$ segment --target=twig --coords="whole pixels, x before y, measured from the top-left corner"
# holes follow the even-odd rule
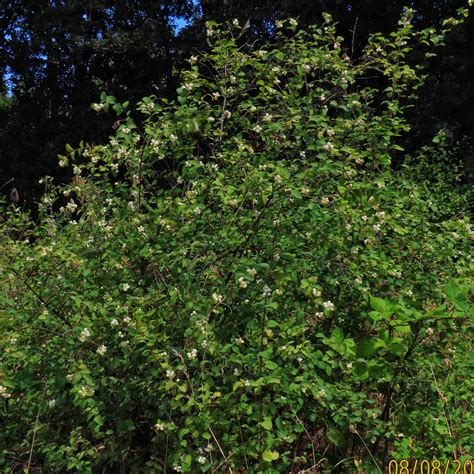
[[[232,456],[231,455],[227,457],[221,447],[211,427],[208,428],[220,452],[224,459],[224,464],[227,464],[228,459]],[[233,472],[229,465],[228,467],[230,474],[234,473]]]
[[[352,29],[352,34],[351,51],[351,58],[354,53],[355,35],[358,21],[358,17],[356,17],[356,18],[353,30]]]
[[[35,440],[37,427],[39,419],[41,407],[44,397],[48,383],[49,382],[46,382],[44,387],[39,405],[34,427],[33,428],[33,434],[32,441],[30,449],[28,463],[26,469],[26,473],[28,474],[30,469],[32,458]]]

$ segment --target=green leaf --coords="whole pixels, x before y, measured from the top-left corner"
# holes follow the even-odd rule
[[[273,427],[272,419],[269,417],[265,417],[264,421],[261,422],[261,426],[266,430],[271,430]]]
[[[267,450],[265,451],[264,451],[262,456],[264,461],[269,462],[271,462],[276,460],[279,458],[279,454],[277,451]]]

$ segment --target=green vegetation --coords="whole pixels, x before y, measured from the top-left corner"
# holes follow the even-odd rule
[[[321,26],[300,32],[295,19],[279,24],[275,42],[260,50],[238,44],[239,27],[226,34],[216,24],[208,23],[209,53],[190,59],[175,102],[146,97],[137,107],[146,119],[136,126],[126,105],[105,94],[93,108],[98,114],[111,107],[122,117],[109,145],[72,147],[59,163],[75,174],[72,183],[58,187],[47,177],[38,224],[13,206],[3,208],[0,229],[0,443],[2,468],[68,472],[297,472],[311,469],[326,472],[381,472],[391,458],[461,459],[473,450],[471,353],[472,349],[472,232],[467,191],[455,185],[461,170],[442,133],[394,172],[391,166],[392,155],[403,152],[396,140],[409,128],[404,115],[423,79],[420,69],[406,62],[410,51],[442,43],[444,32],[413,29],[409,10],[391,36],[372,35],[361,59],[354,62],[342,51],[330,16]],[[366,81],[376,70],[385,78],[373,86]],[[445,28],[461,21],[450,19]]]

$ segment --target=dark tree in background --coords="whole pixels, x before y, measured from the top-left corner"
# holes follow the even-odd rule
[[[379,32],[387,33],[396,27],[403,6],[408,4],[418,11],[414,21],[420,26],[437,24],[465,3],[461,0],[358,0],[204,0],[200,2],[189,0],[3,0],[0,9],[0,74],[3,93],[0,99],[0,186],[15,177],[14,185],[29,205],[42,192],[37,179],[47,173],[59,179],[68,179],[57,166],[57,155],[63,152],[66,142],[74,146],[81,140],[99,143],[104,141],[111,132],[115,118],[113,114],[97,114],[90,107],[103,90],[121,100],[135,101],[149,94],[173,98],[177,84],[172,72],[183,64],[183,60],[196,50],[205,48],[205,20],[224,22],[237,18],[243,26],[249,20],[248,41],[271,40],[276,19],[297,17],[301,26],[320,22],[322,11],[330,12],[337,22],[341,35],[345,37],[349,54],[356,58],[370,33]],[[455,140],[464,141],[464,160],[472,159],[472,145],[474,137],[474,118],[472,78],[474,74],[472,57],[474,28],[474,20],[471,16],[467,22],[450,35],[447,43],[427,65],[429,79],[421,94],[419,105],[410,115],[414,130],[405,144],[409,150],[430,142],[433,135],[439,128],[446,128]],[[8,193],[11,189],[6,185],[1,192]]]

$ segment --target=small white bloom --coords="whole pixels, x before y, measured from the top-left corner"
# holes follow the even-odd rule
[[[79,395],[83,398],[87,397],[88,396],[92,396],[94,392],[94,390],[84,385],[83,385],[78,392]]]
[[[166,377],[170,379],[173,379],[175,376],[175,371],[171,369],[167,369],[169,370],[166,370]]]
[[[269,297],[271,294],[271,290],[266,284],[263,289],[263,291],[262,296],[265,297]]]
[[[48,404],[49,408],[53,408],[56,404],[56,399],[52,398],[54,399],[50,399],[48,402]]]
[[[163,431],[165,428],[165,424],[161,422],[157,422],[154,426],[154,429],[157,431]]]
[[[212,296],[213,300],[217,303],[221,303],[223,300],[223,296],[218,293],[213,293]]]
[[[323,205],[326,206],[330,204],[330,201],[328,197],[323,197],[320,202],[322,206]]]
[[[82,342],[85,342],[91,335],[91,334],[88,328],[84,328],[81,332],[79,336],[79,340]]]
[[[99,346],[96,351],[97,353],[98,354],[102,356],[106,353],[107,349],[106,345],[103,344]]]
[[[231,112],[228,110],[224,110],[223,114],[223,118],[225,119],[229,119],[231,116]]]
[[[296,20],[292,18],[290,18],[289,21],[290,25],[293,26],[297,26],[297,24],[298,24]]]
[[[317,290],[319,289],[313,288],[312,289],[312,294],[314,297],[318,297],[321,296],[321,291]]]
[[[247,281],[243,278],[245,277],[240,277],[238,280],[239,284],[239,287],[242,288],[247,288],[248,285]]]
[[[187,353],[187,357],[191,360],[196,359],[197,355],[198,354],[197,349],[192,349],[191,351]]]
[[[262,127],[260,125],[256,125],[253,129],[253,131],[257,133],[261,133],[262,131]]]
[[[244,381],[244,385],[246,386],[250,386],[250,382],[248,379]]]
[[[335,305],[330,301],[325,301],[327,302],[323,302],[323,305],[324,309],[331,311],[335,309]]]
[[[233,372],[234,375],[236,376],[240,376],[241,373],[236,367]]]
[[[276,28],[282,28],[283,26],[283,22],[278,20],[277,20],[275,24]]]
[[[197,458],[197,462],[200,464],[205,464],[207,460],[208,459],[204,456],[200,456]]]
[[[0,385],[0,398],[2,398],[6,399],[11,397],[11,395],[8,391],[7,387]]]
[[[122,285],[123,291],[128,291],[130,289],[130,285],[127,283],[126,283]]]
[[[331,142],[327,142],[323,147],[323,150],[328,152],[332,152],[333,151],[335,147],[334,146]]]
[[[426,332],[428,336],[432,336],[434,333],[434,329],[432,327],[428,327],[426,330]]]

